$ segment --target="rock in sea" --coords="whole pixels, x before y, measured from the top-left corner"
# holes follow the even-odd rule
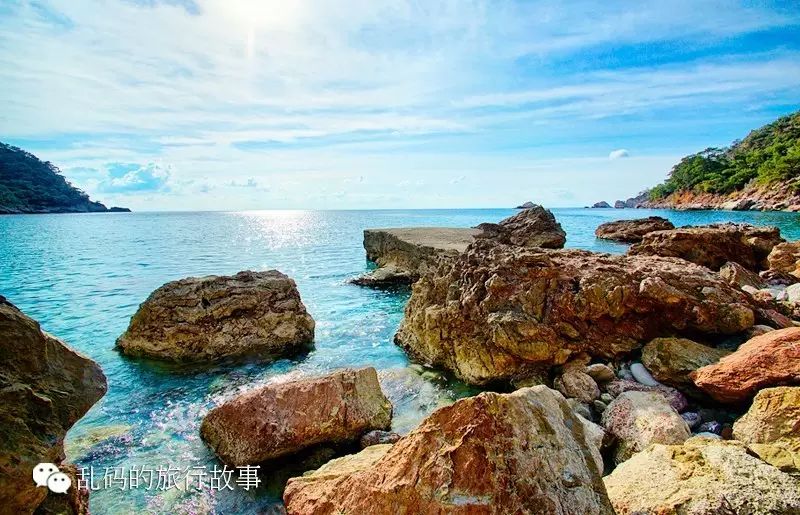
[[[333,461],[319,469],[289,481],[283,493],[288,514],[322,515],[343,513],[382,515],[394,515],[402,507],[402,513],[476,513],[609,514],[613,514],[593,457],[594,446],[581,421],[570,410],[561,394],[542,386],[521,389],[509,394],[485,393],[458,401],[433,413],[416,429],[392,446],[372,446],[357,454]]]
[[[246,357],[269,360],[307,350],[313,345],[315,323],[302,302],[294,280],[275,270],[260,272],[244,271],[232,276],[213,276],[183,279],[165,284],[153,292],[133,316],[127,331],[117,339],[117,347],[125,354],[179,362],[213,362],[228,358]]]
[[[224,462],[233,466],[253,464],[295,453],[319,444],[338,444],[357,441],[364,433],[375,429],[387,430],[391,424],[392,406],[381,390],[376,371],[372,367],[355,370],[347,369],[324,376],[268,385],[242,394],[210,411],[201,424],[201,436]]]
[[[88,491],[74,487],[65,495],[48,493],[48,488],[37,488],[31,477],[34,467],[40,463],[53,463],[64,472],[74,475],[74,468],[62,463],[64,456],[63,442],[66,433],[107,391],[106,379],[100,367],[93,361],[69,348],[64,342],[42,331],[38,323],[24,314],[0,295],[0,498],[2,502],[0,513],[32,513],[37,507],[55,512],[88,513],[87,499]]]
[[[652,216],[644,219],[620,220],[604,223],[597,227],[595,234],[597,238],[628,243],[637,243],[641,241],[644,235],[654,231],[673,229],[674,225],[668,220],[664,218],[656,216]]]
[[[482,223],[476,227],[482,231],[476,238],[488,239],[505,244],[526,247],[555,248],[563,248],[566,241],[566,234],[551,212],[541,206],[535,205],[497,223]]]

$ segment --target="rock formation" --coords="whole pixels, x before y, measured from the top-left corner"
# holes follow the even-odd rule
[[[727,262],[720,268],[719,272],[720,276],[730,284],[742,288],[746,286],[758,289],[764,288],[766,285],[760,275],[742,266],[735,262]]]
[[[536,207],[536,204],[531,201],[527,201],[522,204],[516,207],[515,209],[527,209],[531,208]]]
[[[656,216],[652,216],[647,218],[628,220],[619,220],[601,224],[595,231],[596,238],[605,239],[627,243],[636,243],[641,241],[644,235],[654,231],[674,229],[674,225],[668,220],[664,218]]]
[[[525,247],[562,248],[566,241],[566,234],[551,212],[541,206],[535,205],[497,223],[482,223],[476,227],[482,231],[476,238],[490,239],[505,244]]]
[[[590,206],[593,208],[611,208],[612,206],[605,201],[600,201]]]
[[[165,284],[153,292],[133,316],[127,330],[117,341],[118,348],[128,356],[141,356],[172,361],[199,362],[212,362],[228,358],[249,357],[268,360],[306,350],[312,346],[315,324],[302,302],[294,280],[275,270],[261,272],[245,271],[232,276],[212,276],[183,279]]]
[[[38,323],[25,315],[5,299],[0,297],[0,495],[3,502],[0,512],[8,513],[31,513],[44,502],[53,508],[70,501],[67,495],[48,494],[48,488],[37,487],[32,480],[33,468],[40,463],[51,463],[66,470],[69,466],[61,464],[64,457],[63,441],[66,433],[107,390],[106,378],[96,363],[71,349],[62,341],[42,331]]]
[[[652,232],[644,235],[641,242],[632,246],[627,253],[631,255],[649,255],[669,257],[678,257],[718,271],[726,262],[733,261],[748,269],[757,271],[768,268],[767,257],[774,246],[783,241],[777,227],[758,227],[750,225],[729,223],[690,227],[685,227],[669,230]]]
[[[551,250],[514,247],[478,239],[466,252],[455,259],[442,262],[436,271],[425,276],[415,284],[395,341],[420,361],[450,370],[465,381],[476,384],[510,380],[569,360],[572,355],[582,352],[606,358],[629,352],[656,337],[684,333],[709,334],[734,334],[748,329],[754,322],[754,314],[746,294],[730,286],[709,270],[677,259],[633,256],[613,256],[576,250]]]
[[[684,388],[694,386],[689,374],[702,367],[715,363],[731,352],[729,351],[706,346],[684,338],[671,338],[657,338],[645,345],[642,352],[642,362],[658,381],[674,386]]]
[[[692,373],[691,377],[695,385],[719,402],[730,403],[740,403],[752,398],[760,389],[774,386],[800,384],[800,326],[772,331],[750,339],[734,352],[715,363],[701,368]]]
[[[769,269],[788,274],[796,278],[800,278],[800,242],[784,242],[774,246],[767,258]]]
[[[621,200],[617,200],[614,204],[614,208],[618,209],[622,209],[626,208],[626,204],[625,202]]]
[[[800,513],[800,483],[789,475],[747,453],[747,449],[740,443],[695,437],[680,445],[653,445],[620,465],[604,480],[612,503],[618,515],[682,515],[763,514],[786,515]]]
[[[345,369],[326,376],[268,385],[245,393],[211,410],[201,424],[201,436],[225,463],[235,466],[258,463],[300,451],[319,444],[337,444],[356,441],[366,432],[377,429],[387,430],[391,422],[392,406],[381,390],[375,368],[364,368],[356,370]]]
[[[571,411],[561,395],[543,386],[522,389],[510,394],[485,393],[458,401],[433,413],[416,429],[393,445],[372,446],[357,454],[329,463],[318,470],[290,480],[283,494],[288,514],[368,513],[377,515],[402,513],[472,513],[613,514],[593,457],[592,443],[583,425]]]

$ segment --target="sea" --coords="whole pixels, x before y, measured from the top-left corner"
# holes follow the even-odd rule
[[[239,471],[234,471],[231,482],[212,485],[210,478],[225,468],[199,438],[200,421],[210,408],[241,392],[268,383],[321,374],[343,367],[376,367],[385,393],[394,404],[393,430],[405,434],[435,409],[478,391],[440,373],[413,363],[392,340],[410,292],[406,289],[376,290],[350,285],[347,280],[370,269],[362,244],[364,228],[428,226],[471,227],[483,222],[497,222],[517,212],[511,209],[463,209],[451,210],[256,211],[230,212],[159,212],[0,216],[0,293],[41,324],[42,328],[100,364],[108,379],[109,391],[68,433],[65,444],[67,459],[78,466],[91,489],[91,511],[96,514],[138,513],[280,513],[280,492],[286,477],[303,471],[286,464],[259,468],[260,485],[236,484]],[[296,280],[304,305],[317,322],[315,348],[306,355],[267,364],[245,363],[201,367],[172,365],[122,356],[113,346],[141,302],[154,290],[166,282],[189,276],[232,274],[245,270],[278,269]],[[679,226],[729,221],[778,226],[787,240],[800,240],[800,213],[587,209],[552,209],[567,234],[567,247],[622,254],[627,246],[595,239],[594,229],[605,221],[659,215]]]

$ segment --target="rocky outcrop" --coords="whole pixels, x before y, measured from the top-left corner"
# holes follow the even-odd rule
[[[674,386],[684,388],[694,386],[689,374],[702,367],[715,363],[731,352],[729,351],[706,346],[684,338],[671,338],[657,338],[645,345],[642,352],[642,362],[658,381]]]
[[[614,455],[616,463],[620,463],[628,459],[634,454],[643,450],[653,443],[670,444],[680,444],[691,436],[687,423],[660,393],[628,391],[621,394],[607,407],[602,416],[602,424],[607,432],[615,438],[617,442]]]
[[[590,207],[594,208],[611,208],[612,206],[605,201],[600,201],[598,202],[597,202]]]
[[[62,341],[42,331],[38,323],[24,314],[0,296],[0,429],[0,497],[3,501],[1,510],[5,513],[31,513],[44,502],[58,506],[59,499],[47,501],[48,488],[36,487],[30,476],[38,463],[51,463],[61,467],[64,456],[63,442],[66,433],[107,391],[106,378],[96,363],[71,349]],[[68,497],[51,493],[49,497]]]
[[[377,429],[387,430],[391,422],[392,406],[381,390],[375,368],[364,368],[356,370],[345,369],[326,376],[268,385],[243,394],[211,410],[201,424],[201,436],[225,463],[235,466],[258,463],[297,452],[319,444],[337,444],[356,441],[366,432]]]
[[[703,367],[692,373],[691,377],[695,385],[719,402],[730,403],[744,402],[754,396],[757,391],[763,388],[783,385],[800,384],[800,326],[772,331],[749,340],[732,353],[714,364]]]
[[[785,242],[775,245],[767,258],[769,269],[788,274],[796,278],[800,278],[800,242]]]
[[[439,258],[446,256],[454,256],[464,251],[477,235],[481,233],[481,229],[467,228],[419,227],[411,228],[364,229],[364,246],[366,250],[367,259],[375,263],[379,268],[350,281],[358,285],[378,287],[412,283],[429,270],[437,265]]]
[[[653,445],[620,465],[604,479],[609,496],[618,515],[684,515],[763,514],[786,515],[800,513],[800,483],[787,474],[747,453],[747,449],[740,443],[695,437],[680,445]]]
[[[531,201],[527,201],[522,204],[515,207],[517,208],[514,209],[527,209],[536,207],[538,205]]]
[[[566,362],[578,352],[605,358],[629,352],[656,337],[684,333],[711,334],[735,334],[752,326],[755,318],[746,294],[730,286],[709,270],[677,259],[631,256],[613,256],[576,250],[550,250],[521,248],[478,240],[462,256],[441,263],[436,271],[425,276],[415,284],[395,341],[420,361],[450,370],[465,381],[475,384],[509,380]]]
[[[519,389],[511,394],[485,393],[458,401],[433,413],[416,429],[392,446],[372,446],[356,455],[327,464],[318,470],[290,480],[283,493],[288,514],[324,514],[345,513],[396,514],[401,507],[404,513],[477,513],[608,514],[612,512],[590,448],[593,444],[583,425],[571,411],[562,395],[543,386]]]
[[[674,225],[668,220],[664,218],[656,216],[652,216],[647,218],[628,220],[619,220],[601,224],[595,231],[596,238],[605,239],[627,243],[636,243],[641,241],[644,235],[654,231],[674,229]]]
[[[631,255],[652,255],[668,257],[677,257],[718,271],[725,263],[731,261],[738,263],[747,269],[756,271],[768,268],[767,257],[774,246],[783,241],[777,227],[758,227],[750,225],[729,223],[690,227],[685,227],[664,231],[652,232],[644,235],[641,242],[632,246],[627,253]]]
[[[750,449],[763,460],[786,472],[800,473],[800,387],[778,387],[761,390],[755,397],[752,405],[746,414],[733,424],[733,438],[747,444]]]
[[[626,208],[626,206],[625,202],[621,200],[617,200],[614,204],[614,208],[618,209],[622,209]]]
[[[522,211],[511,217],[507,218],[496,224],[490,223],[482,223],[476,227],[483,232],[476,238],[490,239],[500,243],[517,246],[528,247],[555,248],[562,248],[566,241],[566,234],[551,212],[542,207],[537,205]]]
[[[788,211],[795,212],[800,211],[800,196],[793,181],[789,181],[766,185],[753,183],[740,190],[727,194],[718,194],[687,191],[676,192],[662,199],[654,201],[647,199],[641,203],[641,207],[661,209],[693,210],[700,209],[704,210],[767,211]]]
[[[133,316],[127,331],[117,339],[117,346],[124,354],[173,361],[198,362],[212,362],[224,359],[245,357],[269,360],[307,350],[313,345],[315,323],[302,302],[294,280],[275,270],[261,272],[245,271],[232,276],[191,277],[168,283],[153,292]]]
[[[752,288],[759,289],[766,287],[766,283],[759,275],[735,262],[727,262],[720,268],[719,272],[720,276],[730,284],[740,288],[747,286]]]

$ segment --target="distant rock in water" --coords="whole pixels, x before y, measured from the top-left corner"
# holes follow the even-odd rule
[[[623,209],[627,207],[625,202],[621,200],[617,200],[614,205],[614,208],[619,209]]]
[[[62,463],[64,456],[63,442],[66,433],[107,391],[106,377],[96,363],[71,349],[62,341],[42,331],[39,324],[0,296],[0,429],[0,498],[3,502],[0,513],[32,513],[46,503],[46,513],[74,513],[75,506],[85,504],[89,491],[77,488],[74,476],[74,468]],[[40,463],[51,464],[73,477],[73,486],[66,495],[49,494],[46,487],[37,487],[31,478],[34,467]]]
[[[644,235],[654,231],[673,229],[674,225],[668,220],[661,217],[654,216],[643,219],[625,220],[619,220],[601,224],[594,232],[597,238],[628,243],[636,243],[641,241]]]
[[[611,208],[612,206],[606,202],[605,201],[601,201],[596,203],[591,206],[593,208]]]
[[[47,213],[121,212],[130,212],[128,208],[116,207],[108,208],[100,202],[91,201],[88,195],[70,184],[61,174],[60,170],[50,162],[43,162],[33,155],[23,150],[4,143],[0,143],[0,214]]]
[[[516,209],[528,209],[536,207],[536,204],[531,201],[528,201],[518,206],[516,206]]]
[[[250,357],[267,360],[296,353],[311,348],[314,337],[315,324],[302,302],[294,281],[279,271],[271,270],[262,272],[244,271],[232,276],[191,277],[168,283],[153,292],[134,315],[127,330],[117,341],[117,346],[124,354],[181,362],[214,362],[227,358]]]

